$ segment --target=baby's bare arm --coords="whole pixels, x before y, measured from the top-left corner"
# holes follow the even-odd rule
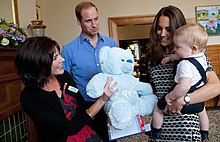
[[[175,100],[181,97],[186,95],[191,86],[192,80],[191,78],[185,77],[181,77],[179,82],[175,87],[170,93],[166,95],[165,99],[166,99],[167,104],[170,104]]]
[[[171,61],[175,61],[180,59],[179,58],[176,54],[172,54],[168,56],[163,58],[161,62],[162,64],[166,64]]]

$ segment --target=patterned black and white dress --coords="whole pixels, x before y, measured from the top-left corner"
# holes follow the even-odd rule
[[[164,116],[164,121],[162,126],[161,137],[160,139],[154,140],[150,138],[149,141],[152,142],[156,141],[157,142],[180,142],[178,141],[185,142],[200,142],[201,140],[199,124],[199,118],[197,114],[183,114],[185,115],[169,116]],[[150,68],[150,62],[148,62],[148,70],[150,71],[151,79],[151,80],[154,84],[158,98],[161,98],[162,96],[167,94],[170,90],[174,83],[174,79],[173,74],[175,63],[173,62],[163,65],[161,64]],[[213,68],[207,60],[209,66],[208,70],[213,70]]]

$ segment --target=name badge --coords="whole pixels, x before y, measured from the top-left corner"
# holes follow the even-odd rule
[[[78,89],[72,86],[70,86],[69,85],[68,90],[73,92],[76,93],[78,92]]]

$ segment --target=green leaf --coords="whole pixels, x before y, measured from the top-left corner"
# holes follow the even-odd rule
[[[5,24],[0,24],[0,28],[4,30],[9,30],[10,28],[11,27]]]

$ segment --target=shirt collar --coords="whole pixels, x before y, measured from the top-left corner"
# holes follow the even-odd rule
[[[205,55],[203,54],[205,53],[201,52],[187,57],[187,58],[191,58],[191,57],[195,58],[200,57]]]
[[[80,38],[80,43],[82,43],[84,41],[88,41],[82,32],[81,31]],[[103,34],[102,36],[99,32],[97,35],[98,35],[98,42],[100,40],[104,41]]]

